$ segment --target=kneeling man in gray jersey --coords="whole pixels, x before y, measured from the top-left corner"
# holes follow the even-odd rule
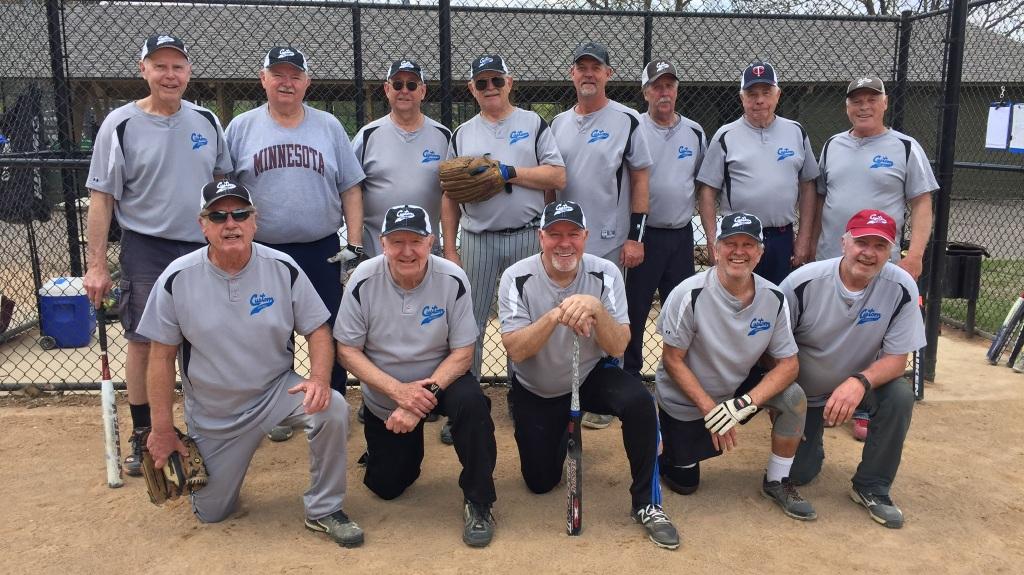
[[[789,517],[803,521],[817,518],[812,505],[801,497],[788,476],[803,430],[807,399],[799,386],[794,383],[798,371],[797,350],[789,324],[789,310],[778,287],[753,272],[764,252],[762,225],[755,215],[738,212],[723,217],[714,246],[717,265],[686,280],[672,291],[658,319],[658,330],[663,338],[663,358],[655,376],[664,446],[659,468],[666,485],[679,494],[693,494],[700,484],[700,462],[737,447],[737,428],[765,407],[774,414],[770,453],[761,494],[777,503]],[[757,365],[760,359],[774,366],[766,371]]]
[[[490,509],[496,499],[493,476],[496,459],[496,446],[489,399],[481,391],[478,380],[469,372],[478,332],[472,309],[472,297],[467,276],[458,265],[430,253],[434,241],[428,213],[420,206],[403,205],[388,209],[381,230],[382,254],[360,264],[350,278],[334,330],[340,362],[361,381],[365,407],[364,431],[367,445],[365,485],[382,499],[391,500],[402,494],[419,476],[424,455],[423,421],[433,409],[450,418],[454,446],[463,469],[458,481],[464,496],[464,543],[477,548],[490,544],[496,526]]]
[[[903,514],[889,496],[911,420],[914,398],[912,387],[903,377],[909,353],[925,345],[924,323],[917,307],[918,289],[909,273],[888,260],[897,235],[896,218],[879,210],[864,210],[855,214],[847,223],[842,256],[809,264],[795,271],[781,284],[792,313],[794,335],[799,347],[800,372],[798,382],[808,397],[805,437],[798,450],[791,477],[802,485],[816,478],[824,462],[823,427],[826,421],[831,425],[846,423],[858,407],[871,413],[868,436],[863,449],[861,461],[852,480],[851,498],[867,508],[873,520],[890,528],[902,528]]]
[[[209,183],[203,188],[199,223],[209,245],[173,261],[158,279],[150,295],[138,331],[151,340],[147,380],[153,423],[147,446],[160,468],[173,451],[188,455],[173,428],[175,357],[180,352],[186,423],[206,463],[210,483],[192,495],[192,509],[201,522],[218,522],[228,517],[236,507],[247,468],[265,433],[280,422],[305,428],[309,440],[311,486],[303,496],[307,529],[323,533],[342,546],[353,547],[363,543],[363,530],[341,510],[346,488],[346,450],[348,408],[343,396],[329,387],[333,357],[327,310],[305,274],[288,255],[252,242],[256,231],[256,210],[248,190],[240,184],[223,181]],[[307,337],[311,370],[307,379],[292,371],[292,331]]]

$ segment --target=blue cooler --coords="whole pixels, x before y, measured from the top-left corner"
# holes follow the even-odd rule
[[[95,310],[88,300],[81,277],[59,277],[47,281],[40,290],[40,326],[43,335],[53,338],[59,348],[83,347],[89,345],[96,326]]]

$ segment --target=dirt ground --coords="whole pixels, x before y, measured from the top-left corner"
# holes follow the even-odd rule
[[[918,404],[893,495],[907,517],[903,530],[888,530],[874,523],[846,494],[861,450],[846,427],[826,430],[827,462],[820,478],[801,491],[816,507],[819,518],[810,524],[790,520],[758,493],[768,450],[767,418],[760,417],[742,430],[739,450],[705,464],[701,490],[686,498],[665,490],[665,507],[680,529],[684,544],[675,552],[655,548],[629,519],[628,472],[617,421],[610,429],[584,432],[584,532],[573,539],[564,533],[564,490],[534,496],[523,485],[503,388],[489,388],[498,436],[496,538],[487,549],[470,549],[461,542],[461,498],[457,483],[458,463],[453,450],[436,440],[440,423],[427,424],[427,457],[420,480],[401,498],[385,503],[361,484],[362,470],[353,463],[365,445],[356,419],[349,445],[349,489],[344,509],[366,529],[366,544],[346,550],[303,528],[300,496],[307,483],[306,446],[300,435],[284,444],[266,444],[257,451],[243,489],[241,510],[221,524],[200,525],[183,499],[158,508],[149,503],[142,480],[127,477],[125,487],[113,491],[105,485],[100,410],[96,397],[0,398],[0,481],[4,494],[0,518],[0,573],[221,573],[245,571],[259,573],[383,572],[396,573],[633,573],[662,571],[732,573],[1019,573],[1024,556],[1024,406],[1024,375],[985,363],[983,344],[946,336],[941,339],[937,382],[927,388],[926,400]],[[358,406],[358,393],[352,393],[349,402]],[[121,404],[122,425],[128,410]]]

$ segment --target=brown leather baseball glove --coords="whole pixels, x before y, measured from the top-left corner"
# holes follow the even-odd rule
[[[207,484],[208,476],[204,461],[194,440],[176,428],[176,433],[188,451],[188,457],[183,457],[177,452],[172,453],[164,467],[160,469],[156,468],[153,456],[145,446],[151,429],[146,428],[142,434],[143,455],[142,468],[149,496],[152,503],[160,505],[169,500],[174,500],[186,493],[197,491]]]
[[[445,194],[451,199],[460,203],[482,202],[503,191],[511,192],[511,187],[507,185],[502,175],[499,162],[485,156],[462,156],[443,161],[439,168],[439,177],[441,186]]]

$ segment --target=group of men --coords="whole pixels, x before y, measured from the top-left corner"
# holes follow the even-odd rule
[[[289,45],[268,51],[259,74],[268,103],[233,119],[225,131],[213,113],[181,99],[192,71],[183,40],[160,34],[146,39],[138,64],[150,95],[111,112],[98,133],[90,173],[88,296],[98,306],[112,283],[105,252],[112,213],[122,226],[120,314],[128,343],[126,380],[134,429],[126,470],[139,473],[142,429],[152,427],[147,446],[160,467],[181,445],[172,427],[175,357],[179,362],[188,428],[208,464],[210,483],[191,498],[194,512],[204,523],[222,520],[234,510],[250,459],[265,434],[280,441],[301,427],[310,441],[311,487],[304,495],[305,525],[347,547],[363,543],[363,530],[345,514],[348,412],[345,394],[346,367],[363,385],[366,485],[383,500],[397,497],[418,479],[424,455],[423,423],[432,413],[448,416],[441,439],[453,444],[462,467],[463,542],[486,547],[494,536],[496,442],[489,401],[479,386],[485,328],[495,312],[509,363],[509,403],[524,482],[536,494],[553,490],[563,478],[573,339],[579,339],[580,401],[590,427],[605,427],[618,416],[630,469],[631,516],[658,547],[678,548],[679,534],[661,505],[660,479],[676,493],[694,493],[702,461],[734,448],[739,424],[765,407],[773,414],[772,446],[761,490],[794,519],[813,519],[816,513],[795,489],[818,475],[824,458],[822,427],[846,422],[859,405],[874,416],[852,492],[878,522],[899,528],[903,515],[889,498],[914,400],[901,372],[908,352],[924,343],[915,283],[930,228],[930,194],[937,186],[918,143],[882,124],[887,104],[882,80],[868,76],[851,82],[845,102],[852,129],[828,140],[817,163],[801,125],[774,115],[781,91],[772,65],[755,61],[741,75],[742,118],[719,129],[709,144],[699,124],[675,112],[680,75],[668,60],[652,60],[642,71],[644,115],[608,98],[605,89],[614,72],[607,48],[591,41],[577,47],[569,70],[578,102],[551,122],[512,104],[513,74],[501,54],[484,54],[470,62],[468,87],[481,112],[452,132],[421,112],[427,80],[419,63],[403,58],[390,65],[384,87],[391,113],[361,128],[351,142],[338,120],[303,103],[311,79],[307,56]],[[507,192],[478,203],[459,204],[444,195],[436,174],[441,158],[485,154],[498,161]],[[663,303],[658,323],[664,346],[653,398],[641,382],[645,328],[655,292]],[[693,215],[698,210],[713,267],[695,276]],[[293,333],[308,340],[310,371],[305,379],[293,370]],[[910,250],[901,261],[899,241],[905,201],[912,205]],[[337,231],[344,222],[348,242],[339,259]],[[351,259],[346,289],[339,260]]]

